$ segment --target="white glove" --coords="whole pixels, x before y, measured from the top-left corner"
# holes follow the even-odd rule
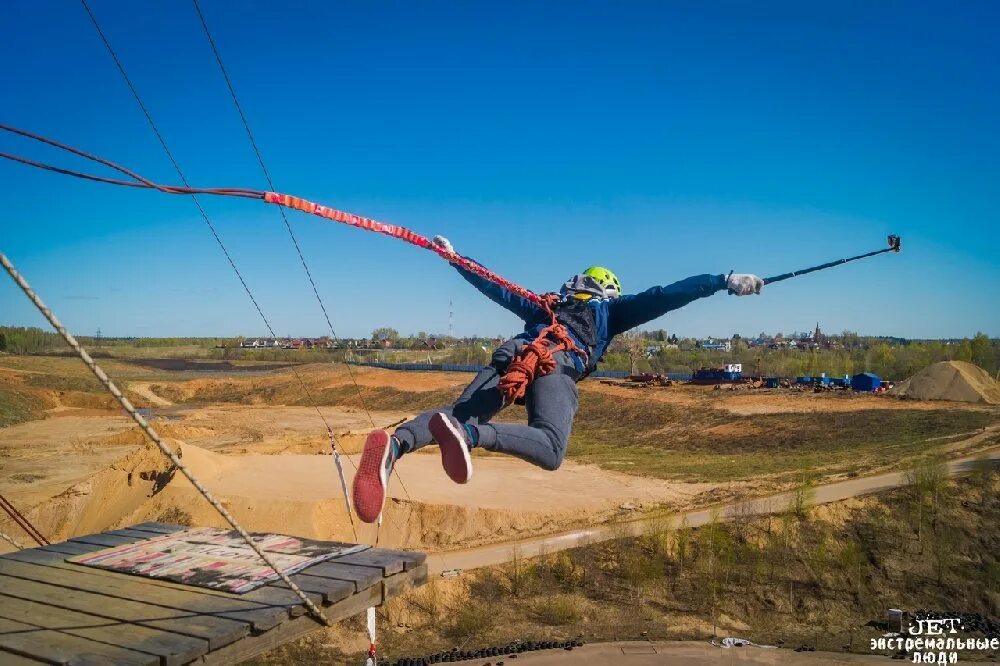
[[[759,294],[764,285],[763,281],[760,277],[750,274],[734,274],[729,275],[726,281],[726,285],[730,294],[741,296]]]
[[[453,247],[449,240],[445,236],[437,235],[432,239],[432,243],[448,252],[453,253],[455,252]]]

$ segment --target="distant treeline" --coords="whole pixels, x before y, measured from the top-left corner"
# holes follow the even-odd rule
[[[44,331],[36,327],[0,327],[0,351],[16,354],[29,354],[49,351],[65,345],[60,336],[56,333]]]
[[[664,332],[638,332],[618,338],[600,365],[601,369],[640,372],[688,372],[701,367],[716,367],[726,363],[742,363],[744,374],[791,377],[824,373],[833,376],[869,371],[890,379],[902,379],[935,362],[953,360],[969,361],[995,376],[1000,368],[1000,341],[978,332],[973,338],[957,340],[929,340],[913,341],[846,334],[827,338],[839,341],[839,348],[791,349],[749,348],[743,339],[731,339],[731,351],[701,349],[695,339],[680,339],[668,345]],[[377,356],[376,360],[392,362],[414,362],[414,351],[373,350],[366,352],[335,350],[240,349],[236,338],[114,338],[80,336],[80,342],[100,356],[116,356],[115,348],[199,348],[191,357],[239,360],[306,362],[339,361],[348,356],[355,358]],[[0,327],[0,352],[18,354],[65,353],[66,345],[58,335],[38,328]],[[449,346],[444,349],[418,353],[432,355],[434,363],[483,364],[488,363],[493,341],[468,342],[449,340]]]
[[[860,337],[855,345],[838,349],[815,349],[811,350],[750,348],[741,340],[733,340],[731,351],[699,349],[683,339],[675,348],[662,348],[649,354],[649,348],[658,344],[655,340],[643,338],[641,332],[638,338],[626,338],[625,343],[619,343],[605,357],[601,368],[642,372],[688,372],[701,367],[717,367],[725,363],[743,363],[743,374],[786,377],[815,376],[825,372],[829,376],[850,375],[862,372],[872,372],[884,378],[896,380],[907,378],[928,365],[942,361],[958,360],[974,363],[995,377],[1000,365],[1000,340],[989,338],[985,333],[978,333],[973,338],[954,341],[928,340],[890,344],[883,339]]]

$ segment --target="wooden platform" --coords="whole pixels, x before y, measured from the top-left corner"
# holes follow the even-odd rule
[[[0,665],[47,664],[141,664],[145,665],[234,664],[320,628],[321,624],[307,614],[301,600],[279,581],[241,595],[86,567],[64,561],[68,557],[183,530],[183,526],[147,522],[130,528],[74,538],[68,541],[0,556]],[[424,553],[370,548],[314,565],[291,577],[335,621],[363,612],[367,607],[376,606],[410,585],[419,585],[427,579]]]

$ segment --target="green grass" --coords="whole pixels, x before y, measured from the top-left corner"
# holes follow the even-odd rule
[[[43,410],[48,406],[39,397],[28,392],[22,391],[6,385],[0,385],[0,428],[43,417]]]
[[[0,355],[0,367],[27,373],[24,381],[40,387],[66,390],[59,382],[69,382],[74,383],[70,390],[93,390],[101,387],[90,371],[76,356],[32,356]],[[128,361],[98,358],[97,362],[113,380],[122,382],[131,380],[148,381],[164,380],[174,381],[192,378],[194,375],[184,373],[163,371],[134,364]]]
[[[99,392],[107,391],[94,375],[68,376],[48,374],[32,374],[25,377],[25,383],[30,387],[60,391]]]
[[[770,475],[794,477],[804,471],[849,472],[860,465],[877,466],[896,462],[940,446],[943,442],[926,439],[978,429],[997,420],[996,413],[965,410],[872,410],[849,412],[740,416],[709,407],[681,406],[640,399],[625,399],[589,392],[583,393],[568,452],[568,458],[632,474],[679,480],[726,481]],[[729,424],[728,435],[709,431],[709,427]]]
[[[360,408],[365,407],[375,410],[422,411],[454,402],[460,392],[460,388],[429,391],[408,391],[391,387],[356,387],[352,384],[319,388],[312,384],[309,375],[302,376],[309,390],[308,396],[300,383],[291,376],[285,375],[278,382],[271,378],[259,381],[240,379],[228,381],[223,377],[209,385],[201,387],[191,395],[184,395],[183,390],[156,385],[153,390],[172,400],[190,403],[255,403],[311,406],[312,404]],[[399,383],[405,385],[405,376]]]

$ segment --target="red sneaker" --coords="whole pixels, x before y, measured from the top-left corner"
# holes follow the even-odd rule
[[[440,449],[442,460],[442,464],[447,475],[456,483],[465,484],[471,479],[473,471],[466,430],[457,420],[442,413],[436,413],[430,419],[429,428]]]
[[[377,520],[383,509],[390,475],[394,464],[398,456],[398,448],[385,430],[374,430],[368,435],[353,483],[353,500],[356,513],[363,522],[372,523]]]

